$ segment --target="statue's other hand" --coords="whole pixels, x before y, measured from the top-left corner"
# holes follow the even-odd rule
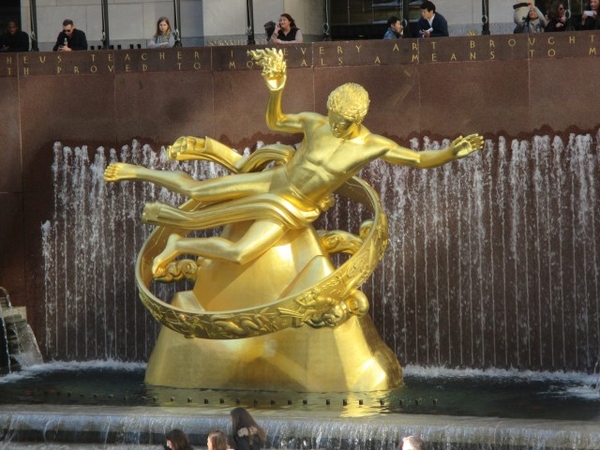
[[[174,144],[173,144],[167,148],[167,152],[170,159],[181,161],[197,159],[202,155],[205,150],[205,139],[196,137],[185,136],[177,139]]]
[[[479,150],[483,147],[483,137],[477,134],[472,134],[465,137],[459,136],[452,142],[451,147],[454,154],[456,158],[461,158],[465,157],[469,155],[473,152]]]
[[[287,77],[287,66],[281,49],[267,48],[248,51],[248,53],[256,63],[258,65],[263,68],[262,74],[270,90],[281,90],[285,85]]]

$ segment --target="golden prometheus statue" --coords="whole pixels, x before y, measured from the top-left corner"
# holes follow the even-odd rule
[[[190,200],[178,207],[157,203],[146,204],[142,217],[144,222],[158,226],[141,250],[135,270],[142,301],[156,319],[164,325],[148,364],[145,380],[148,384],[187,387],[318,392],[370,391],[390,389],[402,385],[402,371],[395,354],[383,343],[368,314],[369,302],[359,287],[374,271],[387,245],[387,220],[373,189],[354,174],[378,157],[389,163],[427,169],[464,157],[483,146],[483,139],[477,134],[456,138],[446,150],[414,152],[384,137],[371,133],[362,123],[370,103],[367,91],[359,84],[347,83],[333,90],[327,101],[328,116],[312,112],[285,114],[281,105],[287,74],[282,51],[265,48],[248,52],[260,67],[270,93],[266,113],[267,125],[274,131],[304,134],[298,149],[282,145],[266,146],[246,157],[210,138],[180,137],[168,150],[169,157],[176,160],[200,159],[218,162],[230,170],[231,175],[200,181],[182,172],[158,171],[123,163],[113,163],[105,170],[105,181],[145,180],[187,196]],[[373,217],[363,223],[358,235],[342,230],[316,231],[311,224],[341,195],[364,205]],[[157,298],[149,289],[153,280],[174,281],[186,278],[195,281],[192,291],[178,291],[168,303]],[[224,226],[220,236],[188,237],[191,231]],[[342,251],[352,256],[336,268],[329,254]],[[195,259],[179,259],[184,255],[192,255]]]

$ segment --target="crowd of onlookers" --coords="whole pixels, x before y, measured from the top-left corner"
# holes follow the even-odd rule
[[[580,15],[572,14],[565,6],[565,2],[558,0],[552,0],[544,13],[533,1],[519,2],[513,5],[515,26],[514,33],[527,33],[560,32],[568,30],[591,30],[600,29],[600,18],[598,11],[600,0],[590,0]],[[425,0],[421,5],[421,17],[417,23],[417,36],[426,38],[431,37],[440,37],[449,36],[447,21],[441,14],[437,13],[435,5],[430,0]],[[387,22],[388,28],[382,39],[396,39],[404,37],[412,37],[409,29],[405,29],[406,21],[404,24],[397,16],[391,16]]]
[[[514,11],[515,33],[527,33],[560,32],[568,29],[583,30],[592,30],[598,28],[597,16],[598,0],[591,0],[587,10],[584,11],[580,17],[571,17],[571,13],[565,8],[565,4],[561,0],[552,2],[545,13],[531,1],[527,2],[518,3],[513,6]]]
[[[277,44],[302,43],[303,39],[302,33],[290,14],[282,13],[277,23],[269,21],[264,26],[268,43]],[[65,51],[88,50],[88,45],[86,35],[84,31],[77,29],[72,19],[64,19],[62,31],[58,34],[56,42],[53,47],[53,51]],[[7,25],[7,31],[0,36],[0,51],[7,52],[22,52],[29,51],[30,47],[29,34],[19,29],[17,20],[10,20]],[[147,44],[147,48],[166,48],[180,46],[181,42],[177,32],[173,30],[168,17],[162,16],[157,20],[156,31]]]
[[[520,2],[513,5],[515,26],[514,33],[528,33],[559,32],[569,30],[591,30],[600,29],[599,0],[590,0],[581,14],[572,14],[561,0],[552,0],[544,12],[534,1]],[[395,16],[390,17],[387,22],[388,28],[383,37],[385,39],[396,39],[406,37],[420,37],[424,38],[449,36],[448,24],[443,15],[437,12],[435,4],[429,0],[424,0],[421,6],[421,14],[416,27],[416,36],[412,35],[406,22]],[[267,43],[275,44],[303,43],[303,36],[294,19],[288,13],[282,13],[277,22],[269,21],[264,26]],[[53,51],[88,50],[88,45],[85,32],[76,28],[71,19],[64,19],[62,31],[58,35]],[[30,42],[28,34],[20,29],[16,20],[10,20],[7,25],[7,31],[0,36],[0,52],[19,52],[30,51]],[[168,17],[164,16],[158,19],[155,33],[147,44],[147,48],[164,48],[180,46],[181,42],[177,32],[173,30]]]
[[[266,434],[263,428],[259,426],[249,412],[244,407],[237,407],[230,411],[231,418],[232,438],[231,443],[228,439],[226,434],[220,430],[213,430],[208,433],[207,444],[208,450],[259,450],[265,446],[266,440]],[[188,437],[184,431],[179,429],[173,429],[165,435],[165,439],[164,450],[193,450]],[[397,450],[427,450],[427,446],[425,442],[417,436],[412,435],[402,438],[397,447]]]
[[[230,443],[226,434],[220,430],[213,430],[208,433],[207,444],[208,450],[228,450],[232,449],[239,450],[260,450],[264,445],[266,441],[266,432],[258,425],[250,414],[245,408],[237,407],[230,411],[232,432],[232,439]],[[192,450],[189,438],[183,430],[177,429],[173,429],[165,435],[165,439],[164,450]]]

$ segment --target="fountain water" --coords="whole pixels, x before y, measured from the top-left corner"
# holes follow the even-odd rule
[[[371,314],[384,340],[404,364],[452,367],[591,371],[600,351],[600,242],[599,153],[595,139],[589,135],[571,135],[568,141],[544,136],[528,141],[487,141],[483,152],[437,170],[419,171],[375,162],[360,174],[375,187],[389,216],[390,232],[389,247],[379,268],[363,288],[371,302]],[[160,169],[183,169],[199,179],[222,175],[222,169],[207,163],[174,163],[152,149],[135,142],[118,153],[100,148],[91,162],[86,147],[71,149],[56,144],[53,169],[55,188],[54,217],[43,225],[46,297],[43,351],[46,358],[62,360],[116,359],[146,362],[159,328],[137,300],[133,271],[136,254],[151,229],[138,219],[145,202],[155,200],[176,204],[183,201],[171,192],[146,183],[104,184],[101,175],[108,161],[120,160]],[[342,200],[315,224],[316,228],[357,230],[366,212]],[[442,143],[426,140],[421,144],[414,139],[412,147],[437,148]],[[163,298],[169,300],[173,288],[163,285],[157,287]]]
[[[165,151],[158,153],[134,140],[132,146],[124,146],[119,155],[112,148],[107,158],[104,148],[97,149],[94,159],[90,161],[87,147],[71,149],[57,143],[54,148],[55,160],[52,167],[55,191],[53,218],[42,225],[45,278],[45,323],[44,349],[48,358],[62,360],[119,359],[136,361],[147,360],[160,327],[147,313],[138,300],[133,270],[138,251],[151,230],[138,219],[145,202],[153,199],[174,204],[180,203],[183,199],[167,190],[151,185],[128,183],[107,186],[101,176],[108,163],[120,160],[155,168],[188,170],[194,177],[216,176],[224,174],[216,166],[184,164],[180,166],[167,160]],[[167,285],[157,285],[162,298],[169,299],[174,290]]]
[[[597,141],[590,135],[571,135],[568,141],[542,136],[529,141],[488,141],[480,154],[434,171],[400,171],[382,164],[370,165],[363,177],[372,182],[390,216],[390,245],[379,272],[366,289],[367,297],[382,300],[374,303],[372,313],[384,336],[403,362],[433,366],[552,370],[590,370],[597,358],[600,347],[600,266],[598,174],[600,165]],[[425,140],[425,147],[438,146]]]
[[[418,171],[375,163],[364,169],[361,175],[375,186],[390,217],[390,244],[380,268],[363,288],[371,301],[371,313],[384,339],[404,364],[456,368],[592,371],[600,349],[600,268],[598,175],[600,166],[598,137],[573,135],[564,143],[560,138],[536,137],[531,141],[488,141],[480,154],[434,171]],[[144,202],[156,200],[177,204],[184,200],[152,185],[134,183],[104,184],[101,177],[108,161],[121,160],[154,168],[183,169],[199,179],[219,175],[218,169],[208,163],[172,163],[151,149],[136,142],[118,152],[98,149],[92,162],[85,147],[72,149],[56,144],[53,170],[56,192],[53,218],[43,225],[46,280],[44,353],[49,359],[66,360],[112,359],[146,361],[159,328],[136,300],[133,271],[135,255],[150,230],[138,221]],[[501,448],[593,448],[600,439],[596,414],[582,421],[559,403],[545,408],[558,413],[548,421],[509,416],[492,405],[477,420],[469,416],[421,415],[419,409],[392,408],[385,402],[364,403],[353,420],[355,410],[339,409],[314,412],[295,401],[288,409],[284,395],[273,404],[247,402],[268,425],[270,436],[279,438],[270,445],[285,448],[392,448],[400,435],[418,432],[440,447]],[[117,442],[155,443],[168,426],[183,425],[206,432],[210,427],[225,427],[223,409],[235,406],[237,393],[211,393],[208,410],[197,407],[204,395],[171,392],[157,407],[68,405],[47,409],[33,406],[0,406],[9,443],[20,440],[18,429],[52,430],[38,439],[53,442],[52,436],[68,436],[83,428],[107,445]],[[365,212],[342,201],[319,221],[316,228],[357,230]],[[522,394],[511,396],[500,389],[513,410],[520,411]],[[155,291],[164,299],[171,298],[173,286],[159,285]],[[193,398],[189,408],[176,408],[171,398]],[[413,140],[412,147],[438,148],[445,144]],[[422,403],[423,395],[405,398],[403,405]],[[330,404],[353,403],[352,392]],[[479,386],[472,394],[474,403],[483,401]],[[441,381],[429,387],[433,390],[449,388]],[[580,385],[594,393],[588,378]],[[525,372],[527,381],[537,373]],[[592,398],[592,408],[597,407],[598,398]]]
[[[43,362],[41,354],[35,337],[31,328],[27,322],[26,307],[13,307],[10,301],[10,296],[5,288],[0,287],[0,373],[5,372],[10,373],[35,364],[39,364]]]

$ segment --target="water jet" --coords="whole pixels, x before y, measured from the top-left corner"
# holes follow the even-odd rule
[[[27,322],[27,312],[26,307],[13,307],[10,301],[10,297],[8,291],[4,288],[0,286],[0,375],[13,372],[34,364],[39,364],[43,362],[40,350],[36,339],[31,328]]]

